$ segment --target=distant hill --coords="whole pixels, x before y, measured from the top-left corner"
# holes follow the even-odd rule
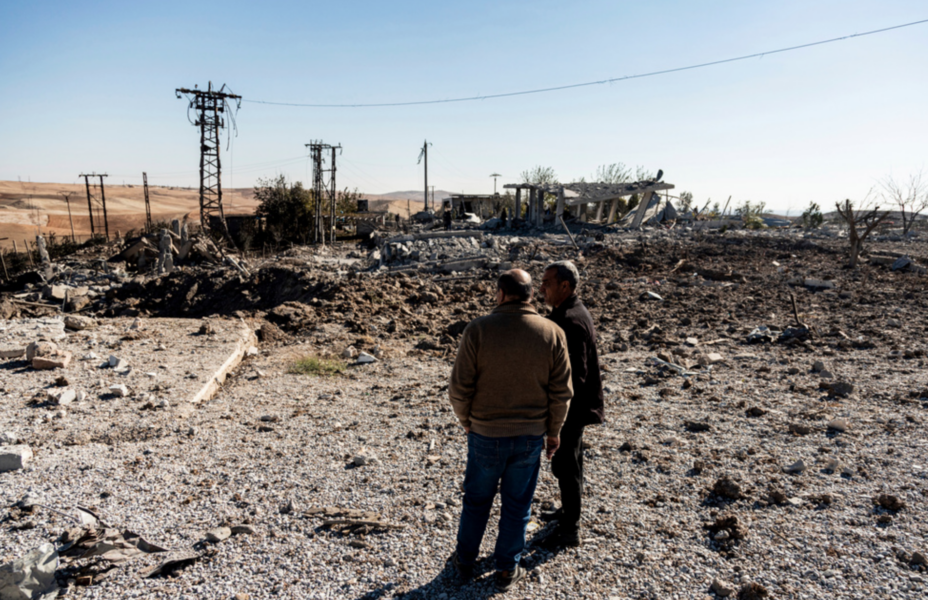
[[[406,200],[423,202],[423,190],[419,190],[403,191],[399,191],[382,194],[368,194],[362,196],[372,200]],[[434,199],[439,202],[451,196],[453,193],[443,190],[434,190]]]

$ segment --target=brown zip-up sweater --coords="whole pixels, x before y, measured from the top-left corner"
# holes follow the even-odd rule
[[[557,438],[565,420],[573,393],[569,358],[565,334],[555,323],[540,316],[531,304],[516,301],[499,305],[489,315],[475,319],[464,330],[449,384],[449,394],[454,411],[463,426],[470,427],[472,432],[489,437],[504,437],[546,434]]]

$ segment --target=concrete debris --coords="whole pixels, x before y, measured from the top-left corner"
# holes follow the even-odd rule
[[[232,531],[229,527],[221,526],[212,529],[206,532],[205,537],[206,540],[211,543],[219,543],[231,537]]]
[[[346,359],[355,359],[358,355],[358,351],[352,346],[348,346],[342,353],[342,357]]]
[[[352,460],[352,464],[357,467],[371,465],[376,463],[380,461],[376,456],[371,453],[367,452],[363,452],[354,456]]]
[[[52,544],[44,543],[21,558],[0,566],[0,600],[50,600],[58,596],[58,588],[55,576],[58,565],[58,553]]]
[[[11,359],[23,357],[26,353],[26,349],[22,347],[5,347],[0,349],[0,359]]]
[[[117,397],[128,397],[130,393],[127,387],[123,384],[117,384],[109,387],[109,392]]]
[[[77,399],[77,394],[75,390],[66,388],[64,389],[59,388],[57,389],[52,389],[47,391],[47,399],[54,404],[61,406],[65,406],[70,404]]]
[[[119,371],[127,370],[129,366],[127,361],[114,355],[111,355],[108,360],[108,366],[114,370]]]
[[[72,353],[68,351],[62,351],[46,356],[37,356],[32,359],[32,367],[36,370],[48,370],[60,368],[65,368],[69,365],[72,358]]]
[[[891,270],[896,271],[905,268],[912,264],[912,260],[907,256],[901,256],[892,263]]]
[[[51,356],[59,351],[58,345],[53,342],[47,341],[31,342],[26,349],[26,359],[31,361],[36,357]]]
[[[6,445],[0,447],[0,473],[23,469],[32,458],[33,454],[28,445]]]
[[[65,315],[64,322],[66,328],[77,331],[90,329],[96,326],[96,320],[90,317],[79,315]]]
[[[11,432],[5,431],[7,432],[0,432],[0,446],[14,445],[18,443],[20,438]]]
[[[356,364],[360,365],[372,363],[378,360],[372,355],[366,352],[360,352],[357,357]]]

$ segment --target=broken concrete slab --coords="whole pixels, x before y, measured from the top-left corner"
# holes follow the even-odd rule
[[[0,473],[22,469],[32,459],[33,454],[28,445],[10,445],[0,447]]]
[[[48,370],[60,368],[65,368],[69,365],[72,358],[72,353],[67,351],[60,351],[56,353],[48,356],[37,356],[32,359],[32,367],[36,370]]]
[[[26,554],[23,558],[18,559],[0,566],[0,600],[50,600],[58,596],[58,588],[55,576],[58,565],[58,554],[51,543],[43,543],[42,545]]]
[[[61,406],[65,406],[70,404],[77,398],[77,394],[75,390],[66,388],[62,389],[59,388],[55,389],[47,390],[47,399],[54,404]]]
[[[77,331],[90,329],[96,326],[96,320],[91,317],[80,315],[66,315],[64,318],[64,324],[66,328]]]
[[[19,358],[25,356],[26,352],[26,347],[14,347],[4,346],[0,348],[0,359],[8,359]]]
[[[47,341],[37,341],[29,344],[26,348],[26,359],[30,361],[39,356],[49,356],[57,352],[59,349],[58,345],[53,342]]]

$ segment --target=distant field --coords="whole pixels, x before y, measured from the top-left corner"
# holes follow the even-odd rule
[[[25,238],[34,241],[35,234],[71,236],[67,204],[62,194],[69,194],[74,232],[79,241],[88,239],[91,234],[85,185],[79,184],[0,182],[0,239],[0,246],[12,248],[14,238],[21,249]],[[117,185],[106,185],[105,192],[110,236],[145,226],[145,214],[143,188],[139,186]],[[153,221],[188,218],[193,223],[199,223],[198,189],[157,186],[149,186],[149,193]],[[363,195],[370,200],[372,210],[385,210],[407,217],[407,207],[413,214],[423,208],[421,193],[412,191],[378,195]],[[253,213],[257,205],[252,188],[223,189],[223,201],[226,214]],[[102,208],[95,208],[95,221],[102,227]],[[447,193],[436,191],[436,199],[441,200]],[[99,199],[99,190],[92,188],[93,195]]]

